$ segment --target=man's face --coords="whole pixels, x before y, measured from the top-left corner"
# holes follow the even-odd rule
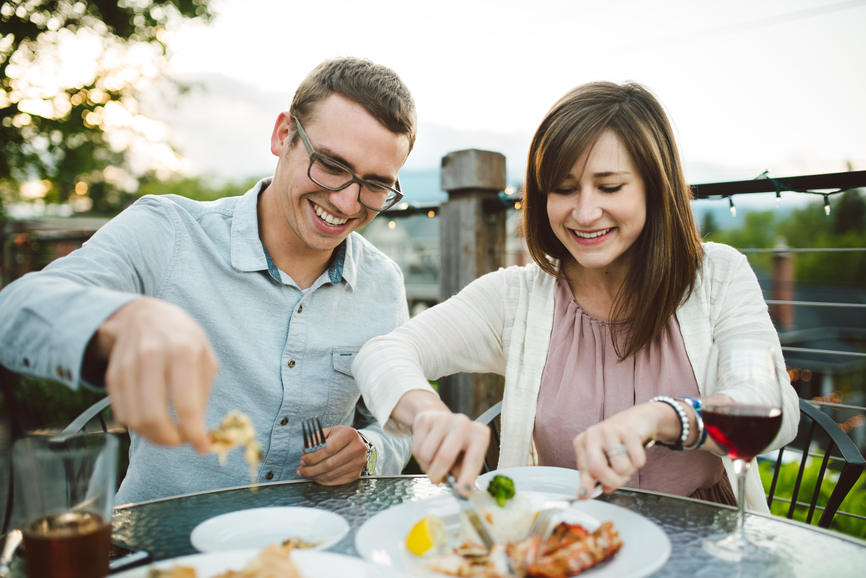
[[[278,119],[272,136],[271,151],[280,158],[271,186],[279,199],[279,217],[267,215],[268,226],[275,226],[281,243],[295,255],[309,251],[332,251],[351,233],[371,221],[377,213],[358,203],[359,183],[354,183],[339,191],[328,191],[309,179],[307,172],[310,160],[303,143],[296,137],[294,144],[290,142],[293,125],[291,118],[283,112]],[[383,126],[361,106],[339,95],[333,94],[318,104],[311,118],[303,120],[304,128],[314,151],[338,161],[350,168],[360,178],[379,182],[394,183],[410,151],[407,135],[396,135]]]

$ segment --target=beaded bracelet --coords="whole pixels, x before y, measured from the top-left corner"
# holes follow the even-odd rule
[[[702,417],[702,403],[699,399],[688,397],[681,397],[676,399],[686,402],[691,405],[695,412],[696,416],[696,425],[698,433],[698,437],[694,445],[687,447],[683,446],[685,450],[693,450],[701,448],[705,444],[708,433],[705,428]]]
[[[688,417],[681,405],[673,398],[668,396],[656,396],[649,400],[651,402],[662,402],[671,406],[676,412],[680,420],[681,426],[681,434],[677,441],[672,444],[657,441],[658,444],[667,447],[673,451],[678,452],[682,451],[684,442],[689,436],[689,422]]]

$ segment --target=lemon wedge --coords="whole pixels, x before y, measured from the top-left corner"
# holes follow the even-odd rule
[[[445,523],[442,519],[436,516],[428,516],[423,518],[413,526],[406,539],[406,546],[409,551],[418,556],[424,556],[437,553],[448,543],[448,538]]]

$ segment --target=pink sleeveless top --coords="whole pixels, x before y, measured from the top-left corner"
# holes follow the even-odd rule
[[[566,281],[560,280],[556,284],[554,318],[549,350],[539,392],[534,434],[540,465],[577,468],[572,440],[588,427],[638,403],[645,402],[657,395],[699,397],[699,392],[676,317],[672,316],[662,333],[647,347],[619,362],[610,337],[611,322],[598,319],[583,311],[576,302]],[[647,451],[647,465],[632,476],[629,487],[644,489],[732,504],[736,503],[720,457],[704,451],[674,452],[656,445]]]

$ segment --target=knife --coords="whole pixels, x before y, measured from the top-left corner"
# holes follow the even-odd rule
[[[447,482],[463,513],[467,518],[484,544],[489,550],[495,542],[490,532],[480,516],[474,503],[469,499],[464,497],[458,492],[456,479],[453,475],[448,477]]]
[[[23,537],[21,531],[16,529],[17,530],[11,530],[7,535],[5,544],[3,548],[2,554],[0,554],[0,578],[7,578],[11,575],[10,565],[15,551],[21,542]]]

